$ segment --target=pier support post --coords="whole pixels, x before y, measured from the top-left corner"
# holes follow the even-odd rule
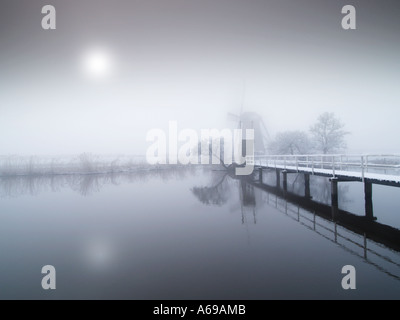
[[[285,170],[282,171],[283,183],[283,190],[286,191],[287,191],[287,171]]]
[[[338,213],[338,179],[336,178],[330,178],[331,184],[331,199],[332,215],[332,219],[335,221]]]
[[[259,170],[259,181],[261,185],[263,180],[262,177],[262,167],[260,167]]]
[[[311,199],[310,190],[310,175],[306,173],[304,174],[305,188],[305,198],[310,199]]]
[[[364,185],[365,203],[365,214],[368,219],[374,220],[373,212],[372,193],[372,183],[364,180]]]
[[[276,187],[279,188],[280,188],[280,170],[278,169],[276,169]]]
[[[338,207],[338,179],[336,178],[332,178],[330,179],[331,183],[331,205],[334,206]]]

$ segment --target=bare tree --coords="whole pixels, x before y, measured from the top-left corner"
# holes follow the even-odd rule
[[[275,138],[269,145],[269,149],[271,153],[278,154],[305,154],[310,153],[311,149],[311,142],[306,132],[300,131],[286,131],[277,134]]]
[[[313,139],[315,143],[315,147],[324,154],[335,152],[346,148],[345,136],[349,133],[343,130],[344,125],[339,119],[335,117],[334,113],[325,112],[319,116],[317,121],[310,129]]]

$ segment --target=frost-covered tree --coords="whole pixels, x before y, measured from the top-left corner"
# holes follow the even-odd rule
[[[324,154],[335,152],[345,149],[346,147],[345,136],[349,133],[344,130],[343,131],[344,125],[333,113],[325,112],[319,116],[316,123],[310,127],[310,132],[313,138],[315,144],[315,148],[320,151]]]
[[[274,154],[292,154],[290,155],[299,154],[305,154],[310,153],[311,149],[311,143],[309,138],[306,132],[300,131],[284,131],[286,132],[281,132],[277,134],[275,138],[269,145],[269,151]]]

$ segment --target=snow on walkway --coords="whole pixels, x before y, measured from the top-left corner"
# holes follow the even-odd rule
[[[261,166],[271,168],[284,169],[293,171],[304,172],[308,172],[312,174],[317,174],[331,176],[335,176],[352,178],[363,179],[363,172],[352,171],[338,170],[317,168],[313,168],[301,166],[295,167],[297,166],[280,165],[276,164],[269,164],[265,161],[256,160],[255,163],[256,166]],[[389,182],[400,183],[400,175],[386,174],[365,172],[364,170],[364,179],[373,180],[384,182]]]

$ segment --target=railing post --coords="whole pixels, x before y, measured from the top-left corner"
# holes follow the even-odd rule
[[[314,159],[312,159],[312,173],[314,176]]]
[[[366,155],[366,160],[365,164],[366,168],[366,172],[368,172],[368,155]]]
[[[313,219],[313,229],[315,232],[316,228],[316,215],[314,210]]]
[[[297,156],[295,156],[296,170],[298,173],[298,160]]]
[[[363,236],[364,240],[364,258],[367,259],[367,237],[365,232]]]
[[[284,169],[286,169],[286,156],[284,156]]]
[[[334,156],[332,156],[332,162],[333,176],[335,179],[335,165]]]
[[[340,155],[340,166],[339,167],[341,171],[342,169],[343,155]]]
[[[364,182],[364,156],[361,156],[361,162],[362,176],[362,182]]]

